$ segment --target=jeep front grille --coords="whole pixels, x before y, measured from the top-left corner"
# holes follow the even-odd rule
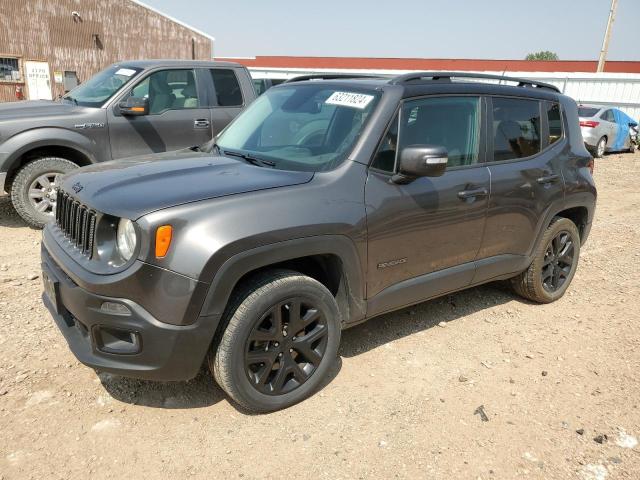
[[[96,213],[73,198],[69,194],[59,189],[57,193],[55,219],[56,223],[60,229],[71,243],[85,256],[92,257],[94,242],[96,222]]]

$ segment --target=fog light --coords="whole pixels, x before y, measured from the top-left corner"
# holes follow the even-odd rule
[[[139,334],[135,332],[102,326],[96,326],[93,331],[96,345],[99,350],[106,353],[121,354],[135,354],[141,352],[141,342]]]
[[[113,315],[130,316],[131,312],[128,307],[122,304],[113,302],[103,302],[100,308],[102,312]]]

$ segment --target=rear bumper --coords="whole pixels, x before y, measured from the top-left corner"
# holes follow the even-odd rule
[[[43,301],[65,338],[72,352],[81,363],[98,370],[121,375],[144,379],[166,381],[192,379],[198,372],[206,355],[220,317],[199,317],[195,323],[188,325],[172,325],[158,321],[142,306],[125,298],[108,297],[95,294],[77,285],[53,259],[43,246],[42,251],[43,278],[48,276],[55,285],[55,301],[43,292]],[[125,315],[105,311],[100,308],[105,301],[125,306],[131,314]],[[122,341],[113,341],[115,331],[117,338],[129,338]]]
[[[589,148],[595,148],[597,145],[597,143],[601,136],[595,128],[587,127],[581,127],[581,131],[585,145]]]

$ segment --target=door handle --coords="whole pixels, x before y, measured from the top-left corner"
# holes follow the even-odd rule
[[[547,184],[555,182],[560,178],[557,174],[551,174],[549,175],[543,176],[537,179],[538,184]]]
[[[488,190],[485,188],[480,188],[478,189],[464,190],[457,193],[458,199],[465,200],[469,198],[483,197],[488,195]]]
[[[205,119],[198,119],[194,120],[194,128],[207,128],[211,125],[210,124],[209,120]]]

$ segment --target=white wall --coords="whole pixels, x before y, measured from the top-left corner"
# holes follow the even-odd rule
[[[475,73],[486,73],[534,79],[555,85],[564,93],[572,97],[579,103],[590,103],[604,105],[616,106],[635,119],[640,119],[640,74],[594,73],[538,72],[486,72],[472,72]],[[250,68],[251,73],[254,78],[292,78],[300,75],[316,73],[338,73],[371,74],[395,76],[411,72],[402,70],[326,70]]]

